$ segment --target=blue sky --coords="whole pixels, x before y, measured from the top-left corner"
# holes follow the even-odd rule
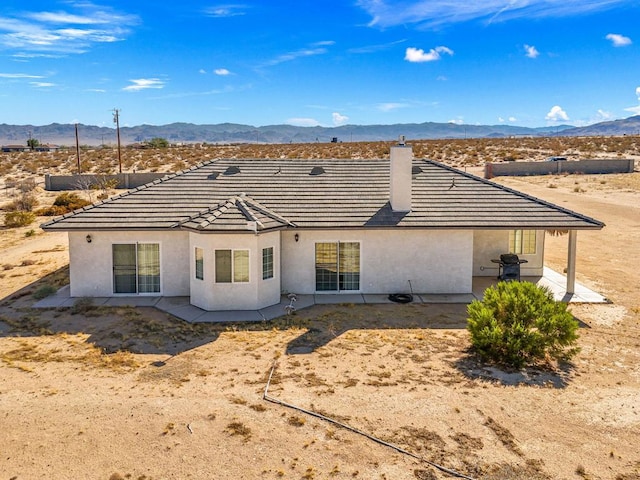
[[[54,122],[112,126],[112,109],[119,108],[121,125],[162,124],[175,122],[216,123],[323,125],[441,122],[535,126],[564,124],[583,125],[640,114],[640,3],[636,0],[456,0],[232,1],[223,3],[188,0],[181,2],[112,1],[4,0],[0,6],[0,123],[42,125]]]

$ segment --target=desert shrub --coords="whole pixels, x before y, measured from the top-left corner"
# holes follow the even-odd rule
[[[5,213],[5,226],[11,228],[27,226],[34,222],[36,217],[33,212],[23,211],[14,211]]]
[[[67,208],[59,206],[48,206],[50,207],[45,207],[38,209],[35,213],[40,216],[54,216],[63,215],[68,212]]]
[[[29,192],[25,192],[20,194],[17,198],[4,207],[6,211],[26,211],[30,212],[37,204],[37,200],[34,194]]]
[[[547,358],[558,360],[570,358],[580,350],[576,346],[578,323],[568,310],[566,304],[555,301],[549,289],[527,282],[501,282],[485,290],[483,301],[474,300],[468,307],[468,329],[471,335],[472,345],[481,356],[497,363],[518,368],[537,363]]]
[[[50,285],[47,284],[42,286],[36,290],[33,294],[34,298],[39,300],[47,297],[55,293],[57,290],[54,286]]]
[[[56,197],[53,204],[54,206],[58,206],[65,207],[69,209],[74,210],[89,205],[90,202],[79,197],[77,193],[71,192],[64,192]]]
[[[71,192],[64,192],[56,197],[52,206],[39,209],[36,213],[42,216],[55,216],[64,214],[91,204],[92,203],[79,197],[77,193]]]

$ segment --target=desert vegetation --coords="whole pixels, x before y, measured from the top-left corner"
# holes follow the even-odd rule
[[[617,137],[558,137],[420,140],[410,141],[416,158],[426,158],[458,166],[478,166],[488,162],[527,160],[541,160],[549,156],[565,156],[571,159],[600,158],[640,158],[640,135]],[[122,152],[122,171],[151,172],[176,171],[209,159],[220,158],[280,158],[284,159],[307,158],[388,158],[389,148],[394,142],[311,143],[305,144],[233,144],[229,145],[195,144],[170,147],[164,139],[154,139],[153,143],[143,148],[132,146],[124,148]],[[46,174],[63,174],[76,173],[78,169],[76,151],[70,147],[52,152],[13,152],[0,154],[0,175],[9,182]],[[116,173],[119,168],[117,150],[112,147],[82,147],[80,157],[80,171],[84,173],[102,174]]]
[[[471,343],[483,358],[514,368],[535,365],[543,361],[568,360],[579,351],[575,346],[578,338],[578,323],[568,310],[566,303],[555,301],[550,290],[528,282],[501,282],[485,290],[483,300],[474,300],[468,307],[469,318],[467,327],[470,333]]]
[[[579,232],[578,280],[610,298],[611,304],[570,306],[571,319],[560,311],[560,323],[579,324],[578,353],[568,362],[540,360],[519,369],[489,362],[474,349],[466,305],[449,304],[369,305],[319,305],[273,321],[248,324],[188,324],[152,308],[107,307],[92,299],[82,299],[73,306],[35,310],[33,303],[52,294],[69,282],[66,234],[41,231],[36,224],[0,229],[0,377],[0,442],[7,452],[0,462],[0,470],[9,478],[31,478],[45,474],[53,478],[155,479],[166,478],[305,478],[430,480],[452,478],[425,462],[434,462],[480,480],[640,479],[639,433],[640,351],[638,272],[633,258],[639,241],[637,224],[640,173],[610,175],[561,175],[496,179],[507,185],[597,218],[608,224],[602,232]],[[614,138],[506,139],[411,141],[416,155],[475,171],[486,161],[543,160],[546,156],[639,158],[639,137]],[[42,189],[42,175],[74,173],[77,168],[75,150],[55,152],[0,153],[0,203],[5,213],[26,212],[45,222],[41,209],[71,209],[90,199],[113,193],[110,185],[83,186],[73,193],[47,192]],[[172,171],[218,157],[292,158],[301,157],[369,158],[387,156],[390,142],[287,145],[201,145],[123,150],[124,171]],[[273,366],[269,394],[279,400],[334,419],[413,453],[423,461],[400,453],[339,426],[262,398]],[[117,152],[113,149],[82,149],[82,171],[97,173],[117,173]],[[559,272],[566,264],[566,237],[546,235],[545,263]]]

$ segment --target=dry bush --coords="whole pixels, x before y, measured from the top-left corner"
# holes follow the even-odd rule
[[[14,228],[27,226],[34,222],[36,218],[35,214],[33,212],[21,211],[12,211],[5,214],[4,222],[6,227],[10,228]]]

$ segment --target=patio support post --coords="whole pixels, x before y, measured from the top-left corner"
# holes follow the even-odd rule
[[[567,278],[566,293],[570,295],[575,294],[575,285],[576,263],[577,237],[577,230],[569,230],[568,249],[567,272]]]

